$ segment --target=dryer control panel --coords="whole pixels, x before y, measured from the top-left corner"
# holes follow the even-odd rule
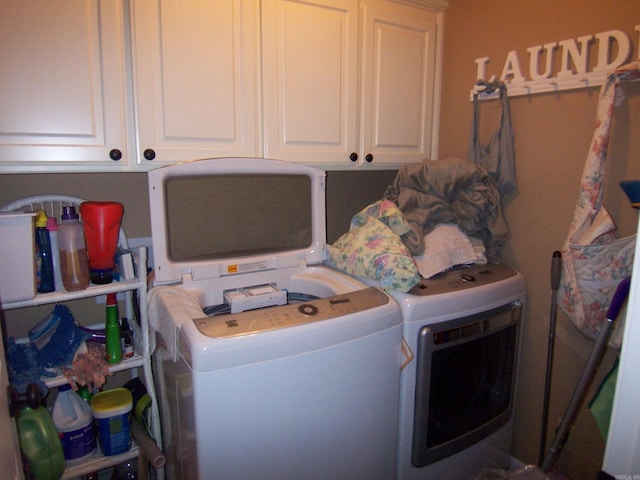
[[[197,318],[193,320],[196,326],[201,333],[209,337],[216,338],[232,337],[285,328],[308,323],[325,320],[363,311],[384,305],[389,302],[389,297],[384,293],[376,288],[371,287],[342,294],[301,303],[252,310],[239,313],[210,317]]]
[[[458,291],[501,281],[517,275],[516,271],[507,266],[499,264],[488,264],[484,265],[461,266],[427,279],[422,278],[418,285],[414,286],[408,293],[419,296],[423,296],[434,295]]]

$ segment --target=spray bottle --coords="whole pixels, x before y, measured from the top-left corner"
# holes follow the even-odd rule
[[[116,293],[111,293],[107,295],[106,310],[106,359],[108,363],[114,364],[122,361],[122,353],[120,339],[119,311],[117,301]]]

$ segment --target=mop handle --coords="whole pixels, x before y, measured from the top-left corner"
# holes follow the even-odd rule
[[[617,287],[606,315],[606,320],[602,325],[594,347],[591,352],[584,370],[575,389],[550,448],[540,468],[545,472],[549,471],[554,465],[561,451],[568,436],[569,431],[576,417],[584,396],[592,380],[603,353],[611,328],[619,313],[629,293],[631,279],[627,276]]]
[[[552,291],[557,291],[559,288],[561,279],[562,267],[562,261],[561,252],[555,250],[552,257],[551,272],[551,287]]]
[[[546,441],[548,425],[550,395],[554,350],[556,316],[557,308],[557,292],[560,285],[562,270],[562,256],[560,251],[554,251],[552,257],[550,276],[551,280],[551,296],[550,317],[546,367],[541,429],[539,442],[539,454],[538,465],[543,462],[546,449]]]

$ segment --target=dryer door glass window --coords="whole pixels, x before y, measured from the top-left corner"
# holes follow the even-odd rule
[[[517,302],[483,314],[424,327],[420,332],[418,348],[418,376],[416,384],[416,401],[414,425],[413,462],[414,466],[424,466],[451,455],[482,439],[504,425],[511,417],[521,305]]]

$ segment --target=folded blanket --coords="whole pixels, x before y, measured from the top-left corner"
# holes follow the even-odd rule
[[[500,262],[500,247],[511,237],[502,210],[501,197],[492,178],[484,169],[466,160],[453,158],[439,160],[426,160],[421,163],[404,165],[399,170],[394,183],[387,188],[383,198],[393,201],[401,210],[411,229],[408,233],[401,236],[402,240],[412,254],[417,256],[423,254],[425,248],[424,237],[440,223],[457,224],[467,235],[482,239],[486,249],[487,258],[493,262]]]

